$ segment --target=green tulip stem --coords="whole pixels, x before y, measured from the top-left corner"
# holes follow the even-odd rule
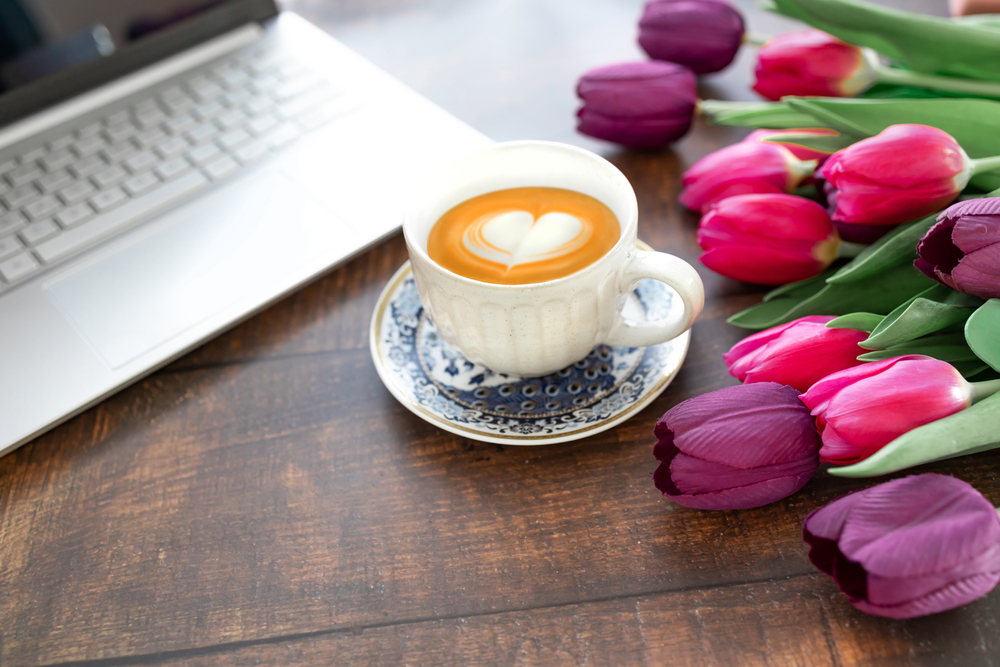
[[[878,64],[875,68],[875,78],[881,83],[934,89],[948,92],[993,98],[1000,98],[1000,83],[995,82],[975,80],[946,76],[928,75]]]
[[[1000,168],[1000,156],[986,158],[972,159],[972,176],[976,175],[980,173],[992,171]]]
[[[743,44],[754,47],[758,47],[762,46],[772,38],[770,36],[751,32],[744,32],[741,40]]]
[[[838,257],[848,259],[855,257],[868,247],[867,245],[843,241],[842,241],[838,249]]]
[[[974,404],[1000,391],[1000,379],[995,380],[971,383],[972,389],[972,403]]]

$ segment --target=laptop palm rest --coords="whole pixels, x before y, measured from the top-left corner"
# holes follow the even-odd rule
[[[113,248],[84,265],[45,284],[42,290],[111,369],[116,369],[141,356],[228,307],[249,298],[336,244],[351,248],[355,232],[308,191],[276,169],[267,169],[217,190],[205,198],[171,212],[147,234]]]

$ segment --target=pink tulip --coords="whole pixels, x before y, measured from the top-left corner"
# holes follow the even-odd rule
[[[848,465],[864,460],[895,439],[913,429],[961,411],[971,404],[973,388],[949,363],[921,355],[907,355],[881,361],[867,363],[831,374],[815,383],[801,398],[815,418],[824,443],[819,455],[822,461],[839,465]]]
[[[727,198],[712,206],[700,221],[697,240],[704,252],[699,259],[707,267],[727,277],[756,284],[777,285],[809,278],[822,272],[837,256],[840,240],[825,210],[813,201],[788,194],[747,194]]]
[[[840,133],[835,130],[824,128],[795,128],[793,129],[759,129],[755,130],[743,140],[747,142],[754,141],[769,144],[779,144],[789,150],[797,159],[805,161],[816,160],[820,167],[833,153],[812,148],[796,143],[791,139],[784,141],[781,137],[790,137],[794,135],[831,136],[839,136]],[[764,139],[771,139],[765,143]]]
[[[779,326],[756,333],[742,340],[723,356],[730,374],[745,383],[772,382],[790,386],[801,392],[807,391],[815,382],[832,373],[863,364],[856,358],[866,351],[857,345],[870,334],[856,329],[832,329],[825,326],[835,316],[807,316]]]
[[[801,160],[790,150],[782,145],[753,140],[740,142],[713,152],[696,161],[682,176],[681,184],[683,188],[678,200],[687,208],[704,212],[711,205],[733,195],[793,192],[804,179],[812,175],[817,165],[817,160]]]
[[[859,225],[888,225],[904,223],[935,213],[953,201],[970,180],[972,163],[958,143],[947,133],[934,127],[907,124],[890,126],[877,135],[858,142],[833,154],[821,169],[832,217],[836,221]]]
[[[775,36],[760,48],[755,73],[756,79],[753,89],[765,98],[776,101],[787,95],[803,96],[848,97],[859,94],[875,83],[875,74],[860,48],[843,42],[824,32],[817,30],[807,30]]]
[[[657,61],[641,61],[620,63],[593,68],[582,75],[577,86],[577,93],[583,103],[577,114],[579,118],[578,131],[597,138],[633,147],[652,147],[665,145],[682,137],[690,128],[697,98],[697,83],[694,73],[682,65]]]

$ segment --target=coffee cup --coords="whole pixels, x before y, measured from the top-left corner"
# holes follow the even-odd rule
[[[586,150],[569,145],[540,141],[503,142],[461,157],[434,174],[426,183],[419,198],[405,212],[403,228],[416,285],[423,305],[443,339],[467,358],[500,373],[529,377],[553,373],[585,357],[597,345],[640,347],[666,342],[688,330],[704,306],[704,289],[698,274],[687,262],[668,254],[637,249],[637,203],[635,193],[625,176],[610,162]],[[620,237],[610,250],[584,269],[555,279],[526,284],[498,284],[469,278],[444,268],[428,256],[427,247],[432,228],[446,212],[474,197],[499,190],[532,187],[559,188],[589,195],[610,208],[620,225]],[[673,289],[683,304],[683,311],[667,321],[639,322],[623,318],[622,311],[628,295],[641,279],[659,280]]]

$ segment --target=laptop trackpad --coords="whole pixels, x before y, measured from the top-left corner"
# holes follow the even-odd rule
[[[220,189],[209,197],[167,215],[177,220],[140,239],[45,285],[43,289],[111,368],[119,368],[219,312],[293,275],[305,262],[334,246],[350,244],[355,232],[320,203],[310,193],[277,171],[269,170]]]

